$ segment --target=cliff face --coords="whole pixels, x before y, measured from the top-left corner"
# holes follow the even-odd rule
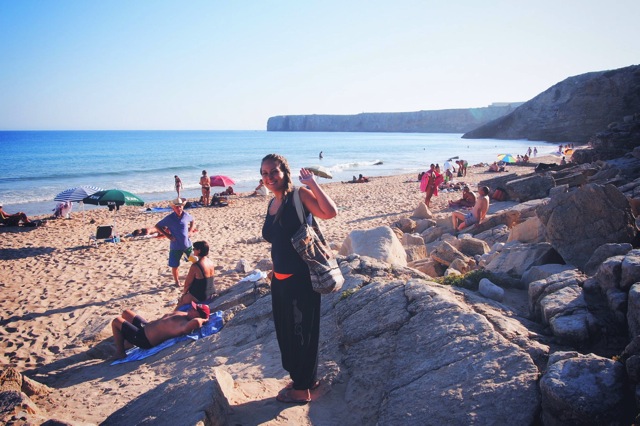
[[[521,106],[511,113],[465,134],[463,138],[527,139],[554,142],[566,142],[587,143],[593,135],[608,128],[611,123],[620,122],[640,111],[640,64],[615,70],[588,73],[568,78],[553,86]]]
[[[354,115],[299,115],[277,116],[268,118],[267,131],[310,131],[341,132],[407,132],[440,133],[463,133],[510,113],[514,111],[521,103],[513,103],[503,105],[480,108],[392,113],[365,113]]]

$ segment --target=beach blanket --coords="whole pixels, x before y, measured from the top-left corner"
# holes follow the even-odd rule
[[[114,365],[128,362],[141,360],[156,354],[164,349],[184,340],[197,340],[217,333],[221,330],[223,326],[222,311],[218,311],[211,314],[208,322],[204,324],[201,328],[187,335],[170,339],[150,349],[143,349],[138,347],[134,347],[126,351],[126,357],[124,358],[113,361],[110,365]],[[178,309],[183,310],[191,305],[186,305]]]
[[[172,212],[173,210],[169,207],[151,207],[149,208],[141,210],[146,213],[150,213],[167,212]]]

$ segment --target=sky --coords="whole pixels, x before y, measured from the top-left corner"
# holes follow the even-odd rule
[[[461,0],[453,1],[431,0],[192,0],[184,1],[106,0],[0,0],[0,130],[265,130],[270,116],[309,114],[356,114],[364,112],[395,112],[480,107],[496,102],[524,102],[568,77],[589,72],[620,68],[640,63],[640,24],[640,0],[548,0],[526,1]]]

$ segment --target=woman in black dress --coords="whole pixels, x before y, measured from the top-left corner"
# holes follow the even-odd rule
[[[262,231],[263,237],[272,244],[271,252],[273,267],[271,286],[273,318],[282,359],[283,368],[289,372],[292,382],[279,392],[276,400],[289,403],[305,403],[311,400],[310,390],[318,386],[316,375],[317,371],[320,313],[320,294],[312,289],[309,270],[292,245],[291,238],[300,226],[293,199],[293,186],[290,169],[286,158],[276,154],[270,154],[263,158],[260,171],[264,184],[275,196],[270,202]],[[337,209],[335,204],[316,182],[311,172],[301,168],[299,177],[301,184],[308,186],[299,188],[300,197],[306,211],[321,219],[330,219],[336,216]]]

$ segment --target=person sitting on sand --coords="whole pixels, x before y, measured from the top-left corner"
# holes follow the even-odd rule
[[[477,199],[470,213],[464,214],[460,212],[452,212],[452,220],[453,228],[459,231],[469,226],[481,223],[484,219],[489,208],[490,201],[489,198],[489,189],[486,185],[479,189],[479,196]]]
[[[250,196],[264,196],[268,195],[269,192],[267,188],[266,188],[262,179],[259,180],[259,185],[256,187],[254,191]]]
[[[205,241],[196,241],[193,245],[193,255],[198,259],[191,266],[185,279],[183,292],[178,302],[177,307],[193,302],[204,302],[212,298],[215,293],[214,279],[215,267],[214,262],[207,257],[209,253],[209,244]]]
[[[29,226],[33,222],[28,219],[26,214],[24,212],[20,212],[13,214],[9,214],[3,211],[3,207],[0,203],[0,223],[1,223],[7,226],[18,226],[22,222],[24,226]]]
[[[359,177],[357,181],[359,183],[364,183],[369,182],[369,178],[365,177],[361,174],[359,174]]]
[[[220,192],[220,195],[235,195],[234,189],[230,186],[225,189],[225,191]]]
[[[188,312],[176,311],[169,313],[158,319],[149,322],[131,310],[127,309],[121,315],[112,321],[112,328],[116,349],[115,358],[122,358],[126,356],[125,350],[135,346],[145,349],[149,349],[171,338],[188,334],[201,327],[208,321],[210,313],[209,306],[192,302]]]
[[[449,201],[449,207],[470,207],[474,206],[476,201],[476,197],[474,193],[470,191],[469,187],[465,185],[463,188],[462,199],[455,201]]]

